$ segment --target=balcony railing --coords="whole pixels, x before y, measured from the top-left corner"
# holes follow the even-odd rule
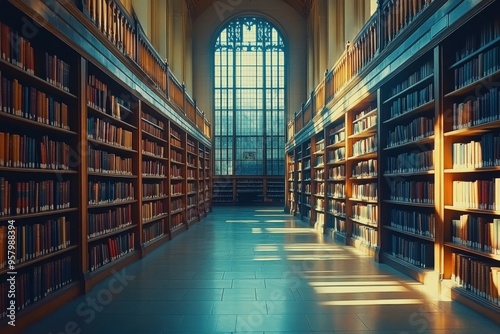
[[[331,70],[325,73],[325,78],[321,81],[308,99],[303,105],[300,111],[294,115],[288,126],[288,138],[291,138],[319,113],[344,90],[348,83],[358,76],[360,72],[376,59],[377,55],[386,47],[419,16],[436,0],[381,0],[378,9],[367,22],[352,42],[347,43],[346,48],[335,63]]]
[[[156,92],[172,103],[176,112],[186,117],[209,138],[211,134],[211,125],[203,112],[199,110],[194,101],[186,92],[185,86],[176,79],[168,65],[160,56],[144,32],[135,14],[130,15],[118,0],[73,0],[77,7],[96,27],[105,38],[111,42],[118,51],[132,60],[150,80],[150,84]]]

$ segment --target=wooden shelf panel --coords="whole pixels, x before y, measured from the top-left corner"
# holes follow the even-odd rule
[[[394,122],[400,122],[403,120],[410,118],[416,118],[416,116],[429,111],[433,110],[433,108],[435,104],[435,100],[432,100],[415,108],[407,111],[399,115],[393,117],[389,119],[382,122],[384,124],[388,124]]]
[[[382,150],[386,151],[403,149],[407,149],[410,147],[416,146],[420,146],[434,143],[435,137],[434,135],[427,137],[416,140],[396,145],[386,147]]]
[[[450,242],[445,242],[445,246],[450,248],[453,249],[463,251],[480,256],[484,258],[486,258],[497,261],[500,261],[500,254],[487,253],[480,250],[469,247],[462,245]]]
[[[127,130],[131,130],[132,131],[137,130],[137,127],[118,118],[104,112],[88,104],[87,103],[87,107],[89,111],[89,113],[93,114],[101,119],[101,120],[106,121],[113,123],[118,126],[122,127]]]
[[[28,119],[23,117],[0,111],[0,117],[12,122],[20,125],[18,126],[23,126],[36,127],[53,133],[71,136],[76,136],[77,132],[70,130],[65,129],[47,124]]]
[[[384,225],[383,228],[387,230],[393,231],[398,233],[410,236],[416,238],[424,240],[431,242],[435,242],[435,238],[419,234],[414,233],[393,227],[392,226]]]
[[[430,74],[417,82],[413,84],[401,91],[396,94],[392,95],[391,97],[384,101],[383,100],[383,104],[387,104],[387,103],[395,100],[409,92],[413,91],[414,89],[419,87],[430,82],[434,79],[434,74]]]
[[[89,243],[93,243],[122,233],[125,232],[133,230],[138,226],[137,224],[133,224],[115,230],[95,237],[87,237],[88,244]]]

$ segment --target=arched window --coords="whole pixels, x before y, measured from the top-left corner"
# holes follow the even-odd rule
[[[220,176],[241,175],[284,175],[285,113],[285,46],[281,34],[271,23],[263,19],[254,17],[240,17],[229,22],[217,37],[214,50],[214,151],[215,174]]]

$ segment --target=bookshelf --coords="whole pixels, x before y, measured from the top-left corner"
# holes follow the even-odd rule
[[[169,128],[169,163],[170,205],[170,224],[169,228],[172,234],[179,232],[179,230],[187,228],[186,208],[187,202],[186,183],[187,165],[186,161],[187,157],[186,150],[186,134],[176,127],[171,124]]]
[[[345,117],[343,113],[334,121],[325,128],[325,141],[326,168],[325,172],[326,184],[326,199],[327,203],[326,212],[326,221],[324,229],[325,233],[345,244],[347,235],[346,218],[346,174],[345,170],[346,166],[346,138]]]
[[[285,193],[286,201],[286,205],[287,209],[290,214],[294,215],[297,209],[296,195],[297,185],[296,168],[295,155],[293,151],[286,154],[286,168],[287,172],[285,184],[286,189]]]
[[[167,138],[168,126],[168,120],[159,112],[146,103],[141,101],[140,107],[141,111],[140,125],[140,139],[142,144],[141,151],[141,172],[140,179],[142,204],[140,208],[141,212],[141,244],[143,256],[166,238],[170,238],[170,232],[168,226],[168,207],[169,203],[168,180],[168,157],[166,149],[168,142]]]
[[[323,131],[314,136],[314,143],[311,161],[312,168],[311,173],[311,188],[312,220],[316,229],[323,231],[325,223],[325,195],[326,197],[325,186],[325,135]]]
[[[87,199],[82,201],[81,220],[87,231],[86,236],[83,241],[83,257],[82,270],[84,274],[86,292],[96,283],[106,276],[108,271],[119,268],[138,258],[138,251],[140,231],[138,175],[140,169],[137,157],[139,150],[139,118],[138,99],[90,62],[86,62],[82,68],[87,72],[85,84],[85,101],[86,107],[83,113],[86,120],[82,132],[86,134],[88,154],[82,160],[87,162],[86,188],[82,196]],[[144,140],[142,146],[144,152]]]
[[[435,172],[440,160],[435,159],[435,140],[438,129],[436,120],[438,115],[435,103],[436,90],[435,61],[438,55],[432,50],[421,56],[416,62],[408,65],[404,72],[394,77],[380,89],[381,118],[380,131],[380,141],[382,149],[380,156],[381,169],[383,174],[381,185],[383,197],[381,203],[383,256],[384,262],[394,265],[411,277],[422,282],[432,280],[436,281],[439,258],[436,235],[437,227],[441,226],[435,199],[439,193],[436,185],[439,181]]]
[[[377,98],[375,94],[371,94],[356,104],[354,108],[347,110],[346,115],[346,152],[345,177],[346,207],[345,205],[347,243],[363,250],[377,259],[379,254],[379,221],[378,217],[379,203],[378,164],[378,146],[377,127],[378,119]]]
[[[31,310],[42,307],[55,307],[59,301],[74,298],[79,292],[77,284],[82,243],[79,238],[80,202],[76,191],[81,185],[82,167],[77,163],[80,133],[78,119],[70,114],[78,107],[77,83],[78,73],[78,55],[68,47],[56,41],[48,46],[41,42],[50,35],[40,31],[40,39],[30,40],[23,37],[21,21],[15,17],[21,13],[8,7],[0,13],[0,190],[0,290],[2,294],[0,301],[0,323],[8,322],[7,307],[13,302],[17,317],[21,317]],[[15,276],[15,297],[8,299],[9,286],[7,280]]]
[[[16,271],[16,330],[22,330],[27,318],[36,321],[82,293],[87,293],[99,282],[114,272],[139,259],[210,212],[212,203],[211,153],[209,124],[197,108],[186,120],[171,114],[187,106],[173,105],[159,85],[143,79],[141,66],[148,67],[147,62],[137,63],[135,57],[135,24],[118,3],[107,1],[82,2],[83,7],[76,7],[71,3],[51,15],[40,25],[31,19],[42,19],[27,3],[13,0],[3,4],[0,19],[0,274],[2,280],[0,287],[0,331],[10,333],[11,328],[7,326],[7,284],[4,279]],[[60,18],[64,14],[64,19],[81,25],[80,38],[70,39],[69,25],[57,30],[54,25]],[[94,15],[97,3],[106,14],[114,13],[122,31],[114,30],[109,21]],[[15,262],[8,263],[6,250],[10,234],[15,237]],[[99,52],[92,56],[85,49],[85,38],[93,38]],[[38,29],[35,38],[26,38],[24,29],[27,22]],[[80,11],[90,8],[90,23]],[[49,13],[51,9],[41,2],[40,6]],[[116,63],[106,63],[105,59],[113,59]],[[116,68],[127,72],[125,77]]]
[[[445,285],[451,289],[451,295],[471,307],[493,317],[498,317],[500,310],[498,298],[500,279],[500,232],[500,188],[500,175],[498,150],[499,136],[499,114],[500,104],[498,88],[496,84],[500,77],[500,18],[492,13],[499,10],[499,4],[495,3],[491,9],[483,12],[456,32],[461,38],[449,39],[442,45],[440,62],[443,79],[442,95],[443,118],[440,124],[443,129],[443,147],[441,156],[443,160],[443,205],[440,212],[443,217],[444,237],[444,265],[443,272]]]

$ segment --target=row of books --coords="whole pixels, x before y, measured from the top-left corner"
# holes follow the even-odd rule
[[[468,128],[472,126],[476,126],[494,121],[500,119],[500,91],[498,87],[493,87],[479,96],[477,96],[473,99],[467,99],[463,102],[458,103],[454,102],[452,108],[453,130]]]
[[[317,167],[324,165],[324,156],[322,155],[318,155],[320,156],[316,156],[315,161],[315,162],[314,166]]]
[[[166,196],[164,182],[160,182],[158,183],[144,183],[142,184],[143,188],[143,198],[146,199],[152,199]]]
[[[88,186],[88,205],[96,205],[112,203],[117,203],[125,201],[132,200],[135,198],[135,192],[134,185],[129,182],[101,181],[89,181]]]
[[[500,37],[500,19],[497,17],[492,17],[492,18],[485,20],[481,22],[477,29],[467,31],[467,35],[464,38],[464,42],[463,47],[455,52],[455,61],[459,62],[458,61],[464,58],[478,50],[480,48],[488,44],[496,39]]]
[[[370,248],[374,248],[378,246],[378,231],[374,228],[359,224],[354,223],[352,227],[352,238],[355,239],[362,241],[363,245]]]
[[[96,213],[88,212],[87,236],[89,239],[101,236],[106,234],[111,233],[132,225],[132,208],[130,204],[129,205],[120,207],[109,208],[102,212]]]
[[[377,137],[378,136],[374,135],[357,141],[352,145],[352,151],[353,156],[357,156],[374,152],[378,151],[377,150]]]
[[[500,178],[496,178],[492,180],[459,181],[457,180],[453,181],[453,206],[470,209],[493,210],[500,210]]]
[[[188,169],[186,172],[186,176],[188,180],[194,180],[196,177],[196,171],[193,169]]]
[[[433,74],[434,70],[433,61],[428,61],[423,64],[416,70],[408,75],[404,80],[394,85],[391,89],[391,96],[398,94],[403,91],[419,82]]]
[[[171,217],[170,218],[170,225],[172,229],[174,229],[184,224],[186,220],[185,219],[181,211],[179,213]],[[224,202],[224,200],[220,201],[223,202]]]
[[[352,177],[373,177],[377,176],[377,159],[368,159],[370,160],[366,160],[358,162],[352,166]]]
[[[68,92],[70,91],[70,65],[61,59],[56,55],[49,54],[48,52],[45,52],[45,80],[51,84],[59,88]]]
[[[107,84],[100,80],[93,74],[88,74],[87,93],[87,104],[93,108],[105,113],[107,113],[108,88]]]
[[[175,137],[171,137],[170,140],[170,144],[177,147],[181,148],[182,147],[182,143],[181,140]]]
[[[500,134],[495,134],[490,132],[484,135],[477,141],[475,140],[463,143],[453,143],[452,148],[453,168],[479,168],[496,166],[500,166]]]
[[[315,145],[315,153],[321,152],[324,151],[325,147],[325,143],[324,139],[320,139],[322,140],[318,140]]]
[[[333,199],[329,199],[328,202],[328,212],[335,215],[345,217],[345,202],[341,201],[338,201]]]
[[[88,145],[88,155],[87,164],[89,172],[94,172],[107,174],[128,175],[133,175],[133,163],[132,158],[123,157],[117,154],[105,151],[94,149],[92,145]],[[144,165],[143,170],[144,172]]]
[[[425,204],[434,204],[435,191],[435,187],[434,182],[430,181],[409,181],[391,180],[389,184],[390,188],[390,199],[396,201],[412,203]]]
[[[328,168],[328,179],[331,180],[341,180],[345,178],[345,165],[339,165],[341,166],[337,166]]]
[[[486,253],[495,254],[500,254],[500,219],[496,218],[476,216],[475,215],[463,214],[457,219],[451,219],[452,233],[452,242],[458,244],[478,250]]]
[[[0,22],[0,53],[1,59],[6,61],[26,71],[31,74],[34,74],[35,70],[35,57],[34,50],[29,39],[25,38],[20,32],[13,28],[8,24],[4,22]]]
[[[332,184],[328,184],[327,187],[327,195],[330,197],[341,198],[345,198],[346,194],[346,188],[344,183],[334,183]]]
[[[316,212],[316,224],[324,224],[325,218],[325,214],[322,212]]]
[[[346,235],[347,230],[346,225],[346,220],[337,216],[328,215],[325,224],[325,232],[329,229],[334,232],[341,233],[339,234]]]
[[[500,305],[500,300],[499,296],[500,292],[500,268],[494,262],[488,262],[483,259],[465,254],[452,253],[452,261],[451,259],[452,269],[451,280],[456,286],[464,289],[496,305]]]
[[[197,192],[197,188],[196,183],[190,182],[188,182],[186,186],[186,190],[188,194],[189,193]]]
[[[178,183],[173,183],[170,185],[171,195],[179,195],[183,194],[183,186],[182,182],[176,182]]]
[[[387,168],[386,173],[389,174],[412,173],[417,172],[422,172],[434,170],[434,150],[430,150],[426,151],[418,152],[407,153],[407,152],[399,154],[396,156],[387,156]]]
[[[392,147],[397,146],[408,143],[414,142],[434,135],[434,125],[435,121],[434,117],[419,117],[404,125],[398,125],[394,127],[394,129],[389,131],[387,143],[387,147]]]
[[[19,224],[15,225],[13,230],[5,226],[0,226],[0,270],[7,268],[7,259],[10,259],[15,253],[15,264],[23,263],[40,257],[59,250],[64,249],[71,245],[71,222],[64,217],[61,217],[53,219],[49,219],[39,223],[27,224]],[[13,231],[15,238],[15,249],[11,251],[7,252],[8,236],[8,231]]]
[[[87,121],[87,130],[88,138],[102,142],[108,144],[128,149],[132,149],[133,136],[131,131],[122,128],[114,125],[104,120],[97,117],[90,116]]]
[[[418,241],[413,241],[397,235],[391,235],[391,251],[393,256],[398,258],[415,266],[423,268],[432,268],[434,265],[434,244]]]
[[[353,199],[361,200],[376,201],[378,196],[377,194],[378,192],[378,188],[377,183],[367,183],[361,184],[356,183],[352,184],[352,193],[351,195]]]
[[[314,192],[316,196],[323,196],[324,194],[325,189],[325,185],[322,181],[320,182],[316,182],[315,184],[315,188]]]
[[[93,271],[111,262],[120,258],[129,253],[134,251],[135,245],[134,237],[135,238],[134,233],[129,233],[127,234],[122,234],[115,237],[108,238],[105,242],[92,245],[89,245],[89,270]]]
[[[34,266],[27,271],[16,275],[15,288],[15,311],[21,311],[31,304],[39,301],[49,296],[56,291],[73,282],[72,265],[72,260],[70,256],[69,256],[39,265]],[[8,313],[6,308],[11,305],[12,299],[8,299],[10,288],[10,283],[4,280],[0,285],[0,320],[5,319]]]
[[[188,207],[191,206],[193,206],[197,204],[197,200],[196,196],[192,195],[194,196],[188,196],[187,201],[187,203],[186,203]]]
[[[166,168],[164,163],[162,162],[157,161],[143,160],[142,163],[142,175],[145,176],[160,176],[164,177],[166,174],[165,175]]]
[[[171,213],[178,210],[184,209],[184,204],[182,199],[175,199],[171,201],[171,207],[170,205]]]
[[[164,222],[163,220],[160,220],[153,223],[143,227],[142,232],[142,242],[143,244],[147,244],[154,241],[164,235],[165,231]]]
[[[352,218],[368,224],[377,225],[378,221],[378,205],[372,204],[356,204],[352,206]]]
[[[377,123],[377,114],[373,114],[358,121],[356,119],[353,123],[353,134],[357,134],[362,132],[369,128],[374,127]],[[359,115],[360,114],[356,115],[359,116]]]
[[[398,209],[392,208],[390,211],[390,226],[399,230],[412,233],[418,235],[434,238],[436,229],[436,217],[434,213],[429,213],[405,210]]]
[[[182,170],[184,169],[177,165],[172,165],[170,168],[170,176],[174,178],[182,178],[183,176]]]
[[[187,159],[187,165],[190,167],[196,167],[196,163],[197,161],[196,157],[195,157],[190,154],[188,154]]]
[[[484,77],[494,73],[500,69],[500,66],[498,61],[500,54],[500,47],[498,45],[479,54],[475,57],[454,69],[454,85],[455,89],[459,89],[472,83]]]
[[[345,128],[344,124],[341,124],[329,130],[328,139],[328,145],[332,145],[345,141]]]
[[[144,203],[142,205],[142,220],[143,222],[149,220],[165,215],[167,211],[166,206],[163,201],[152,201],[154,202],[150,202]]]
[[[68,105],[64,102],[58,101],[52,96],[33,87],[23,84],[17,79],[10,80],[0,73],[1,84],[0,95],[0,111],[13,115],[22,117],[26,119],[68,130],[70,129],[68,121],[69,119]]]
[[[322,198],[316,198],[315,203],[315,209],[320,211],[324,211],[325,209],[325,200]]]
[[[304,192],[307,194],[311,194],[311,190],[312,188],[311,184],[308,183],[304,185]],[[255,190],[257,190],[256,188]]]
[[[142,153],[146,153],[150,155],[152,155],[156,157],[164,158],[164,153],[165,149],[164,146],[154,141],[150,141],[149,139],[142,139]]]
[[[172,161],[179,163],[183,163],[183,154],[179,152],[174,149],[171,149],[169,159]]]
[[[318,182],[323,182],[325,179],[325,169],[323,168],[318,168],[320,169],[316,169],[315,173],[314,180]]]
[[[396,117],[411,111],[427,103],[431,102],[434,98],[434,91],[433,83],[430,83],[429,85],[422,89],[411,92],[393,101],[390,106],[389,111],[390,118]]]
[[[70,147],[67,143],[53,140],[46,136],[36,138],[25,135],[21,135],[13,133],[4,132],[0,132],[0,167],[29,168],[60,170],[68,170],[70,167]]]
[[[70,208],[71,202],[70,181],[58,181],[50,180],[18,182],[13,182],[8,180],[4,177],[0,177],[0,216],[31,214],[36,213]]]
[[[152,124],[148,121],[143,118],[141,121],[142,125],[141,126],[142,130],[153,136],[160,138],[164,137],[163,136],[164,131],[165,131],[163,127],[162,128],[158,128],[156,125]]]

